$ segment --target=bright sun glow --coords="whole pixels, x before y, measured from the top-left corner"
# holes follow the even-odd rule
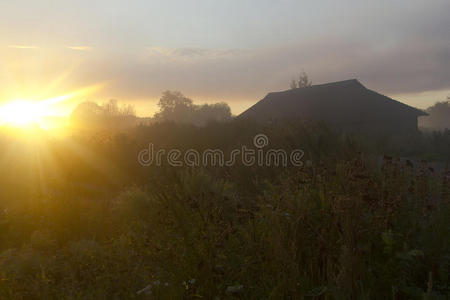
[[[30,125],[34,123],[39,123],[44,117],[53,114],[49,107],[42,102],[38,102],[23,100],[16,100],[18,101],[13,101],[6,104],[0,108],[0,119],[2,123],[15,126],[26,126]]]
[[[55,110],[55,105],[64,101],[86,95],[93,92],[101,87],[101,83],[96,85],[86,87],[61,96],[37,101],[27,100],[16,100],[10,101],[1,106],[0,107],[0,126],[3,125],[26,128],[35,125],[42,129],[52,129],[61,125],[63,123],[51,121],[53,117],[59,117],[62,115]]]

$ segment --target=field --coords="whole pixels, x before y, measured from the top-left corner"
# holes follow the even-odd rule
[[[236,120],[224,124],[213,123],[200,127],[170,123],[158,123],[125,130],[75,131],[61,138],[41,132],[39,139],[27,134],[2,132],[0,140],[2,154],[0,181],[0,299],[355,299],[447,299],[450,295],[450,176],[448,169],[450,146],[450,132],[420,134],[398,138],[380,137],[371,139],[336,132],[320,124],[283,123],[264,126],[253,123]],[[269,138],[268,149],[303,150],[302,166],[248,166],[238,162],[228,166],[173,167],[169,164],[143,166],[138,163],[138,153],[150,143],[161,149],[197,150],[218,149],[226,153],[245,145],[254,148],[253,137],[262,133]]]

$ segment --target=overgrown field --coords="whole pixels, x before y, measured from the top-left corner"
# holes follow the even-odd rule
[[[426,136],[402,138],[402,142],[366,141],[336,133],[320,125],[274,124],[265,127],[236,121],[228,124],[211,124],[202,128],[169,124],[157,124],[119,133],[77,133],[65,138],[42,137],[38,139],[3,135],[1,139],[0,244],[0,299],[321,299],[448,299],[450,295],[450,178],[447,168],[449,132]],[[250,145],[256,133],[265,133],[270,139],[270,147],[305,150],[304,167],[272,167],[235,165],[226,167],[201,167],[139,166],[136,154],[151,142],[161,148],[197,149],[216,148],[228,151],[242,144]],[[440,168],[432,168],[420,160],[425,157],[438,158]],[[389,155],[408,156],[410,160],[381,155],[387,150]]]

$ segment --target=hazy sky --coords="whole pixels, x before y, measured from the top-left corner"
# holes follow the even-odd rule
[[[306,71],[315,83],[357,78],[367,87],[423,109],[450,94],[450,0],[422,1],[375,1],[325,0],[321,1],[259,0],[122,1],[110,0],[73,1],[55,0],[0,0],[0,100],[57,96],[82,87],[102,84],[102,88],[84,98],[91,100],[103,101],[112,98],[134,102],[141,115],[150,113],[162,91],[169,89],[180,90],[186,95],[201,102],[227,101],[236,114],[262,98],[267,92],[288,89],[290,79],[302,70]]]

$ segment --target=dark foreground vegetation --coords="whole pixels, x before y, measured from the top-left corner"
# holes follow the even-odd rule
[[[393,138],[361,139],[337,133],[321,125],[289,124],[259,125],[238,120],[222,124],[212,123],[204,127],[159,123],[118,132],[74,132],[67,137],[55,138],[43,135],[34,139],[28,135],[2,134],[0,141],[1,152],[0,197],[0,299],[10,299],[321,299],[447,299],[450,295],[450,175],[447,168],[450,152],[450,131]],[[198,149],[215,148],[228,152],[243,145],[253,148],[252,139],[258,133],[265,133],[271,140],[268,147],[287,150],[299,148],[305,151],[304,167],[247,167],[239,163],[226,167],[201,167],[139,166],[136,155],[151,142],[158,148]],[[436,162],[432,167],[422,159]]]

